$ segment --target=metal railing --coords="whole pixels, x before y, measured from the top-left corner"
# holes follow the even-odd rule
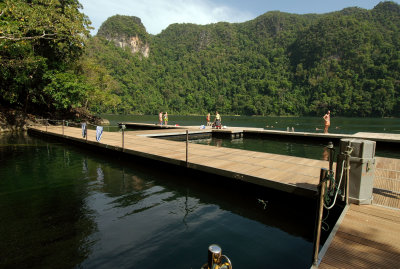
[[[42,119],[36,119],[40,124],[46,126],[46,132],[48,132],[50,126],[62,126],[62,134],[64,137],[66,128],[71,127],[82,128],[82,124],[85,123],[87,128],[84,137],[87,143],[88,139],[88,129],[92,130],[96,130],[99,125],[95,125],[87,122],[78,122],[70,120],[62,120],[46,119]],[[123,152],[125,145],[125,132],[126,126],[123,124],[117,125],[102,126],[104,131],[110,132],[121,132],[121,147]],[[189,167],[189,160],[188,162],[189,154],[189,134],[190,134],[188,130],[186,130],[186,162],[185,160],[186,167]]]
[[[333,170],[334,148],[331,141],[327,147],[330,151],[329,156],[329,169],[321,168],[320,173],[320,178],[317,190],[318,198],[314,233],[314,242],[312,264],[312,268],[317,268],[322,257],[319,257],[320,240],[323,220],[324,208],[328,211],[333,208],[336,202],[336,198],[341,190],[343,194],[342,199],[346,207],[349,203],[349,180],[350,160],[350,156],[352,151],[352,147],[347,147],[346,151],[340,154],[345,155],[342,165],[341,171],[337,171],[336,181]],[[333,201],[328,207],[327,205],[328,201],[332,200],[333,196]],[[343,185],[342,182],[342,178],[344,177]]]

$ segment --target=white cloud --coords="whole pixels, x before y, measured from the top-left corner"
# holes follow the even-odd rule
[[[224,5],[217,5],[208,0],[177,0],[173,1],[169,0],[118,0],[114,1],[106,0],[80,0],[84,7],[83,12],[92,20],[92,26],[96,28],[93,33],[96,33],[98,29],[107,18],[117,14],[133,16],[139,17],[149,33],[154,34],[158,34],[169,25],[175,23],[184,23],[207,24],[223,21],[232,22],[243,22],[254,18],[254,15],[249,12],[240,10]]]

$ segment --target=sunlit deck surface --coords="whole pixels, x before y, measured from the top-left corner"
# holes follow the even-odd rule
[[[188,161],[186,165],[186,146],[185,142],[155,139],[142,135],[149,135],[150,131],[129,131],[124,133],[124,147],[122,151],[122,132],[104,132],[100,142],[95,141],[95,130],[88,130],[88,140],[84,139],[80,128],[70,127],[64,127],[64,136],[61,126],[47,127],[47,134],[75,141],[126,153],[133,155],[193,169],[255,184],[283,191],[312,197],[316,192],[321,167],[328,168],[328,162],[324,161],[274,154],[211,146],[189,143],[188,156]],[[30,127],[30,132],[35,130],[46,134],[46,127],[42,126]],[[156,131],[159,132],[174,132],[173,128]],[[198,129],[189,129],[190,132],[198,132]]]
[[[288,131],[276,130],[272,129],[249,127],[234,127],[230,126],[225,129],[213,129],[209,126],[205,126],[207,127],[201,131],[223,133],[227,134],[242,133],[246,136],[252,136],[261,137],[265,136],[280,137],[286,137],[296,139],[315,139],[337,141],[343,138],[365,139],[387,144],[400,145],[400,134],[388,133],[380,133],[360,132],[352,134],[329,133],[325,134],[321,131],[317,132],[310,132]],[[199,126],[176,126],[172,125],[164,126],[156,124],[129,122],[121,122],[118,124],[123,124],[130,128],[147,129],[155,134],[160,131],[165,132],[172,130],[172,132],[181,132],[186,129],[195,130],[200,130]]]
[[[400,260],[400,210],[387,208],[381,206],[371,205],[351,205],[344,218],[331,244],[322,260],[319,268],[339,268],[343,269],[348,268],[399,268]]]
[[[396,159],[377,157],[373,194],[373,205],[351,205],[339,227],[339,228],[322,261],[319,268],[339,268],[343,269],[348,268],[400,268],[400,160]]]

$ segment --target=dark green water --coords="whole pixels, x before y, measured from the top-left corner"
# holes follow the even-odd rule
[[[132,160],[124,160],[76,147],[19,134],[0,136],[0,268],[198,268],[207,261],[207,246],[213,243],[221,245],[223,252],[232,260],[234,268],[309,268],[312,254],[312,238],[315,208],[313,202],[284,194],[252,188],[246,188],[231,181],[227,184],[218,177],[188,174],[184,170],[176,171],[172,168],[142,163]]]
[[[297,131],[323,133],[324,123],[322,117],[275,117],[241,116],[226,116],[222,115],[222,124],[226,126],[245,127],[253,127],[264,128],[270,130],[287,130],[287,127],[292,127]],[[400,134],[400,118],[352,118],[336,117],[332,116],[329,131],[331,133],[353,134],[359,132],[393,133]],[[115,125],[119,122],[126,121],[145,123],[158,123],[158,115],[103,115],[101,116],[110,120],[111,125]],[[181,116],[169,115],[169,124],[173,125],[177,124],[181,125],[200,126],[206,123],[205,116]],[[213,115],[210,120],[215,120]]]
[[[194,139],[190,142],[214,146],[218,146],[278,154],[322,160],[327,160],[327,155],[326,144],[315,141],[288,140],[272,138],[264,139],[251,138],[239,139],[227,139],[211,138],[209,139]],[[270,130],[287,130],[287,127],[294,127],[296,131],[300,131],[321,133],[323,131],[315,128],[323,129],[323,119],[315,117],[262,117],[240,116],[223,116],[223,125],[239,127],[251,127],[264,128]],[[359,132],[391,133],[400,134],[400,119],[394,118],[338,118],[332,117],[331,124],[330,133],[352,134]],[[120,115],[104,115],[102,116],[110,120],[111,125],[115,125],[119,122],[128,121],[146,123],[157,123],[158,116],[144,115],[143,116],[133,115],[126,116]],[[173,116],[169,116],[170,124],[175,124],[193,126],[204,124],[205,117],[195,116]],[[377,147],[375,155],[385,157],[400,158],[400,150],[394,147],[388,148]],[[339,145],[335,145],[337,153]],[[177,138],[178,141],[184,138]]]

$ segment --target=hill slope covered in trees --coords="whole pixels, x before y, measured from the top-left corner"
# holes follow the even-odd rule
[[[400,103],[400,6],[392,2],[382,2],[371,10],[348,8],[341,11],[320,15],[299,15],[276,12],[269,12],[250,21],[236,24],[222,22],[208,25],[172,24],[160,34],[154,36],[137,33],[150,43],[150,56],[146,58],[119,48],[103,34],[108,25],[114,25],[113,29],[123,35],[128,34],[122,26],[119,32],[115,25],[121,25],[130,17],[118,16],[109,18],[100,29],[98,35],[89,41],[88,57],[106,68],[120,86],[118,94],[122,102],[115,108],[117,112],[155,113],[160,109],[182,114],[191,113],[201,113],[218,110],[225,114],[272,115],[307,115],[320,114],[330,108],[336,115],[355,116],[399,116]]]
[[[321,15],[313,14],[300,15],[277,12],[269,12],[245,23],[229,23],[223,22],[206,25],[184,24],[173,24],[157,35],[148,34],[140,19],[132,16],[113,16],[103,23],[96,36],[88,36],[90,22],[86,16],[80,12],[79,0],[63,1],[50,1],[38,0],[28,3],[22,0],[4,0],[0,5],[2,12],[0,18],[0,107],[21,108],[27,112],[44,111],[50,115],[63,114],[82,108],[98,113],[108,112],[154,114],[161,110],[174,114],[201,114],[217,110],[224,114],[269,115],[319,115],[330,109],[334,115],[353,116],[400,116],[400,6],[392,2],[382,2],[370,10],[355,7]]]

